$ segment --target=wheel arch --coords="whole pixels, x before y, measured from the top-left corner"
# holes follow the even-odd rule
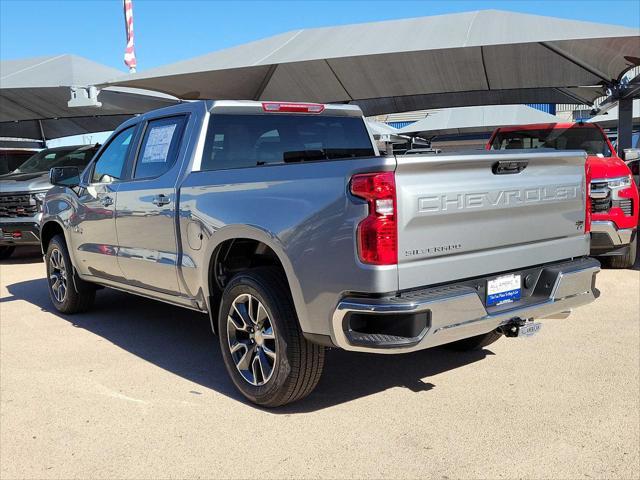
[[[68,249],[69,243],[65,233],[65,229],[59,221],[51,219],[43,223],[40,229],[40,238],[42,253],[45,255],[49,244],[51,240],[55,235],[60,234],[64,237]]]
[[[269,232],[258,227],[245,225],[230,225],[217,230],[206,246],[207,265],[203,267],[201,281],[207,296],[207,306],[210,316],[212,330],[216,331],[215,319],[217,318],[219,297],[216,298],[216,294],[219,290],[215,276],[216,263],[222,250],[228,246],[230,242],[245,241],[255,242],[268,248],[273,254],[279,265],[282,269],[293,300],[297,316],[303,331],[305,330],[306,309],[301,287],[297,279],[294,268],[283,246],[277,237]]]

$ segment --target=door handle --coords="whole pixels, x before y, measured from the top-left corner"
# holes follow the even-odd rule
[[[157,206],[162,206],[170,203],[171,200],[170,197],[160,194],[161,195],[156,195],[152,201],[153,204]]]
[[[103,197],[99,200],[102,205],[106,207],[107,206],[109,206],[113,204],[113,200],[110,196],[107,196]]]

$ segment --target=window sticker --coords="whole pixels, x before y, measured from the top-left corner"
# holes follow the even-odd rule
[[[141,163],[161,163],[166,162],[173,135],[177,125],[175,123],[170,125],[152,127],[146,143]]]

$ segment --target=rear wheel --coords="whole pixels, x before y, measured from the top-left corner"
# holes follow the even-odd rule
[[[45,260],[47,272],[48,288],[50,298],[56,309],[61,313],[70,314],[76,313],[88,310],[93,304],[95,297],[95,289],[88,283],[76,278],[74,283],[74,277],[73,267],[69,255],[65,240],[61,235],[56,235],[51,240],[48,246]]]
[[[224,291],[218,319],[219,340],[226,368],[237,389],[252,402],[265,407],[277,407],[304,398],[314,389],[320,379],[324,362],[324,347],[308,342],[301,332],[287,283],[278,269],[271,267],[260,267],[238,274],[229,283]]]
[[[16,247],[12,246],[0,246],[0,260],[6,259],[10,257],[13,253]]]
[[[497,341],[503,335],[494,330],[485,334],[472,337],[461,340],[445,345],[448,348],[458,351],[466,351],[477,350],[487,346]]]
[[[620,255],[604,257],[602,259],[607,267],[618,269],[622,269],[631,268],[635,263],[637,252],[637,235],[630,244],[625,255]]]

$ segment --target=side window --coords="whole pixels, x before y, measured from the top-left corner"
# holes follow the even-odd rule
[[[91,180],[92,183],[109,183],[119,180],[122,176],[123,169],[126,162],[127,154],[132,138],[134,131],[133,126],[122,131],[113,139],[102,153],[95,164]]]
[[[144,178],[157,177],[167,172],[172,166],[176,160],[185,121],[184,115],[177,117],[170,117],[149,121],[147,125],[138,156],[133,177],[137,179]]]

